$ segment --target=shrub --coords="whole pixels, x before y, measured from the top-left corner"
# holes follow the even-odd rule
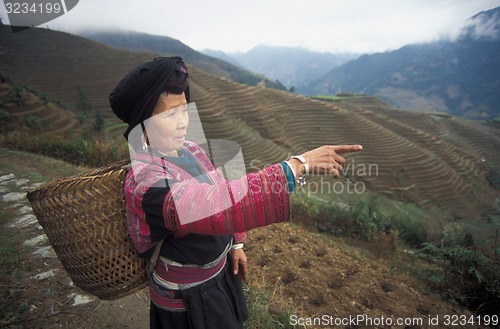
[[[38,97],[38,98],[47,102],[49,100],[48,97],[47,93],[39,91],[34,91],[35,93]]]
[[[488,173],[487,177],[488,183],[489,181],[490,186],[496,189],[500,189],[500,174],[494,170],[492,170]]]
[[[442,288],[444,293],[449,299],[469,308],[475,310],[477,314],[486,315],[486,314],[493,315],[500,309],[500,266],[491,259],[476,250],[456,245],[445,248],[439,248],[431,243],[424,243],[421,252],[425,255],[431,256],[435,259],[442,263],[445,271],[445,283]]]
[[[78,86],[77,89],[77,110],[83,112],[81,113],[85,114],[92,108],[92,104],[90,103],[88,98],[87,96],[81,88],[81,87]]]
[[[31,115],[26,118],[25,123],[26,127],[29,129],[39,130],[41,126],[40,118]]]
[[[20,97],[22,95],[23,89],[21,86],[15,85],[11,85],[11,87],[9,91],[9,94],[16,97]]]
[[[59,100],[57,100],[56,99],[55,104],[62,109],[66,109],[66,104]]]
[[[105,123],[104,119],[99,110],[97,110],[95,114],[95,116],[94,129],[97,131],[102,131],[103,128]]]
[[[289,322],[290,315],[294,313],[290,310],[281,308],[276,304],[271,304],[270,296],[260,289],[244,285],[244,291],[247,302],[247,305],[249,313],[249,317],[244,323],[244,329],[259,328],[263,329],[286,328],[295,328]]]
[[[387,234],[392,231],[396,231],[400,240],[413,247],[419,247],[423,242],[427,240],[427,229],[425,224],[420,220],[418,216],[413,216],[410,206],[396,213],[384,214],[382,204],[375,198],[364,200],[360,199],[350,204],[346,204],[335,202],[323,202],[313,198],[300,195],[293,198],[293,214],[295,219],[304,224],[309,224],[313,222],[317,231],[326,233],[337,236],[346,236],[352,238],[368,241],[372,240],[379,234]]]
[[[75,114],[75,119],[79,121],[81,127],[82,125],[83,127],[84,122],[87,120],[87,116],[85,114],[81,113],[76,115]]]
[[[3,141],[2,146],[8,147],[12,149],[21,150],[44,155],[63,160],[76,165],[85,165],[93,167],[103,166],[115,161],[128,158],[128,149],[126,143],[120,143],[115,141],[107,142],[102,142],[89,138],[82,138],[70,139],[54,136],[38,136],[31,134],[28,130],[23,132],[15,132],[8,135]]]
[[[10,121],[11,116],[9,112],[1,108],[0,109],[0,131],[1,133],[5,133],[7,130],[7,126],[9,119]]]
[[[399,216],[390,216],[388,220],[389,224],[385,225],[391,225],[394,229],[398,231],[398,235],[399,239],[403,241],[408,245],[412,247],[420,247],[423,242],[427,241],[427,230],[426,226],[420,220],[403,214]]]

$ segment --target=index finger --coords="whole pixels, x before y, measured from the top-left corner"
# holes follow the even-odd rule
[[[333,150],[337,153],[340,154],[344,153],[355,152],[359,151],[363,149],[362,145],[356,144],[358,145],[336,145],[332,146]]]

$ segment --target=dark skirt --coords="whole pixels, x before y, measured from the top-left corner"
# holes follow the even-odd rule
[[[243,321],[248,318],[248,313],[245,299],[241,283],[238,277],[228,270],[228,263],[219,275],[198,286],[188,289],[182,291],[182,296],[186,309],[184,312],[172,312],[164,310],[152,304],[150,308],[150,329],[218,329],[222,328],[233,329],[239,329],[243,328]]]

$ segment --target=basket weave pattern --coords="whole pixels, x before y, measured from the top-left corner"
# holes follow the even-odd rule
[[[127,232],[123,190],[128,161],[122,161],[107,167],[101,168],[73,177],[55,181],[27,194],[37,218],[62,264],[75,284],[84,291],[103,299],[116,299],[132,293],[144,287],[147,281],[146,264],[138,255]]]

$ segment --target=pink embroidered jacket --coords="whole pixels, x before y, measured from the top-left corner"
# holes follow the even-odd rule
[[[205,179],[196,180],[187,171],[160,157],[152,154],[137,154],[125,181],[125,192],[128,226],[129,232],[139,253],[145,255],[154,247],[159,240],[164,239],[159,258],[149,283],[150,297],[155,305],[168,311],[185,311],[184,300],[178,295],[178,291],[203,283],[218,274],[224,267],[231,234],[237,244],[246,238],[246,231],[258,227],[289,220],[291,213],[289,197],[290,193],[288,179],[283,166],[279,164],[270,166],[254,174],[249,174],[238,180],[228,181],[224,178],[220,170],[216,170],[204,150],[194,143],[186,143],[181,154],[193,156],[198,169]]]
[[[280,164],[271,165],[256,173],[248,174],[237,180],[229,181],[224,178],[220,170],[216,169],[203,149],[194,143],[186,142],[183,149],[192,154],[210,183],[200,183],[184,170],[161,158],[151,154],[137,154],[125,182],[125,192],[128,226],[129,232],[139,253],[142,254],[151,249],[157,243],[150,237],[150,230],[143,207],[143,197],[148,190],[162,181],[168,181],[164,186],[169,189],[162,206],[163,226],[177,237],[182,237],[192,233],[204,235],[222,235],[233,234],[235,243],[242,242],[246,236],[245,232],[251,229],[289,220],[291,215],[290,192],[286,173]]]

